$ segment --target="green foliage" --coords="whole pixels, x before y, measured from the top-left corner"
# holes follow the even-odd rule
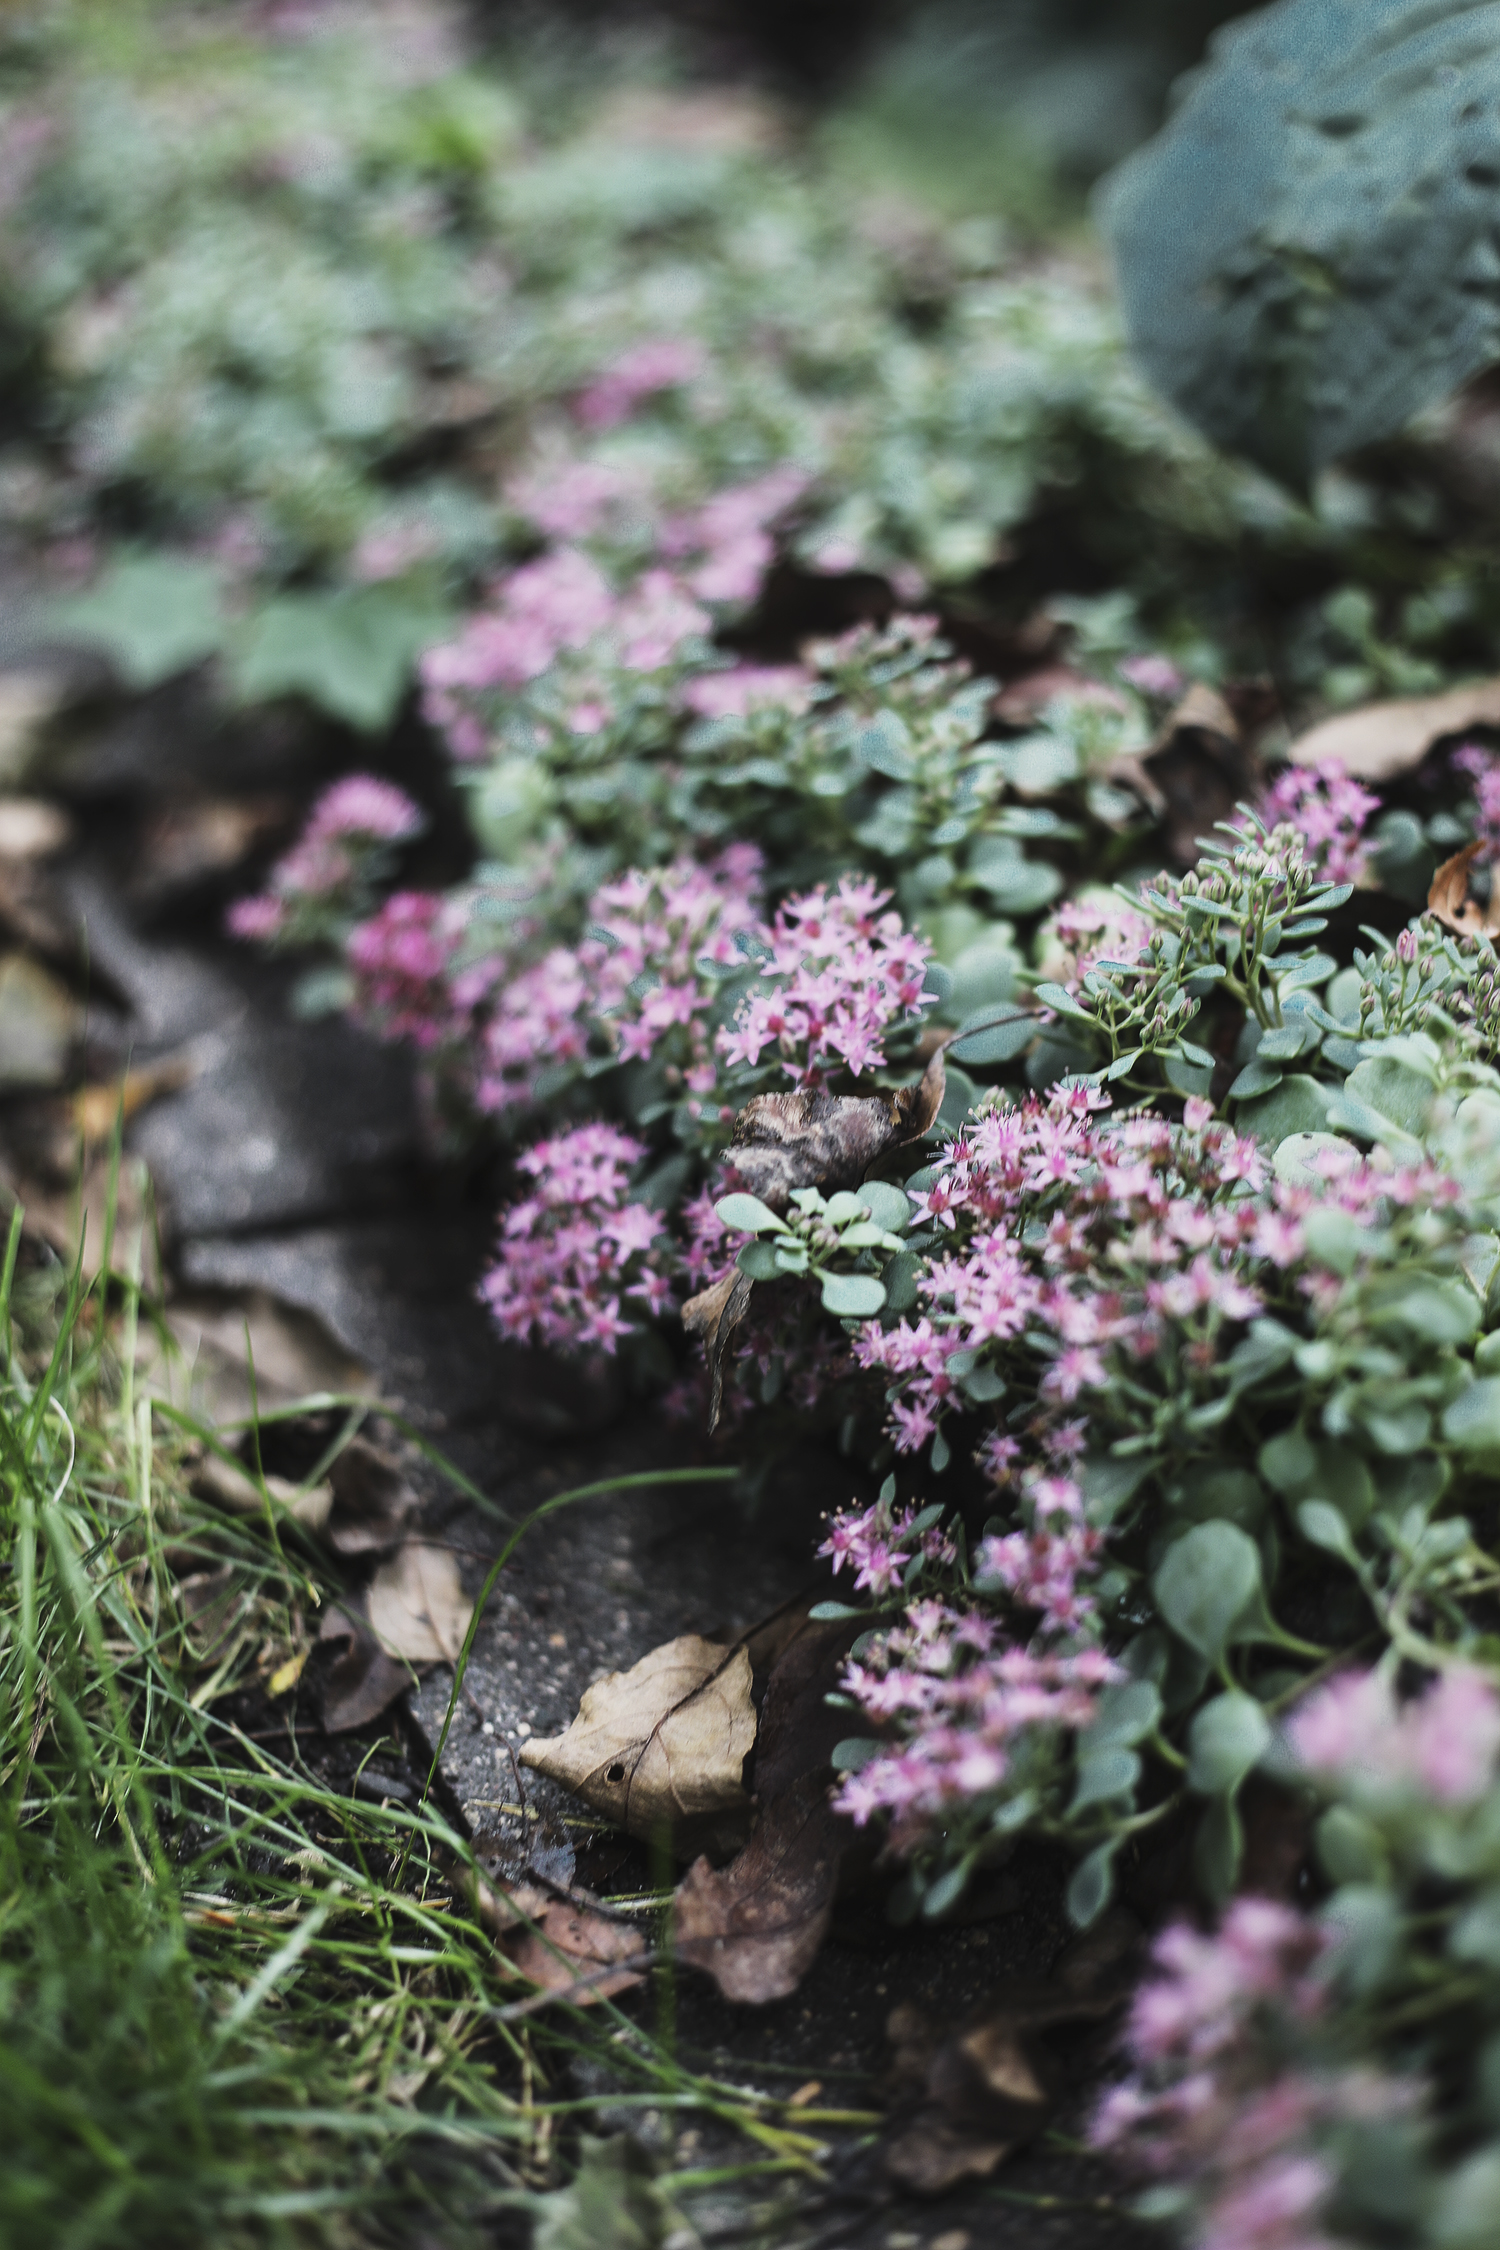
[[[1249,457],[1300,489],[1337,457],[1395,432],[1500,354],[1500,274],[1493,247],[1500,165],[1493,113],[1500,86],[1500,9],[1462,0],[1281,0],[1220,32],[1161,135],[1122,166],[1104,201],[1132,343],[1155,383],[1219,445]]]

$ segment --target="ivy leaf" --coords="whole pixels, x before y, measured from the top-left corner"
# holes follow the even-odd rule
[[[444,620],[433,605],[392,583],[280,597],[266,604],[252,620],[233,669],[236,691],[247,703],[298,694],[358,730],[376,733],[390,722],[402,697],[415,656],[442,632]]]
[[[1153,382],[1220,446],[1247,456],[1300,490],[1334,458],[1390,434],[1500,355],[1500,263],[1492,243],[1500,220],[1500,6],[1467,0],[1284,0],[1222,30],[1163,131],[1116,172],[1102,200],[1132,342]]]
[[[118,559],[89,592],[50,606],[46,626],[60,637],[101,647],[128,688],[146,690],[195,664],[219,648],[224,632],[218,576],[208,564],[185,557],[154,553]]]
[[[1236,1526],[1220,1520],[1197,1525],[1171,1544],[1152,1584],[1159,1613],[1175,1634],[1212,1665],[1219,1662],[1237,1624],[1261,1589],[1260,1554],[1253,1540]]]

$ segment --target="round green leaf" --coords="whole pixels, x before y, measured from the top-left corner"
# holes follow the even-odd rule
[[[1159,1613],[1175,1634],[1209,1663],[1218,1663],[1236,1625],[1259,1591],[1261,1582],[1260,1555],[1254,1541],[1236,1527],[1220,1520],[1199,1524],[1173,1543],[1154,1577],[1153,1588]]]
[[[1080,1737],[1080,1743],[1087,1753],[1110,1747],[1130,1747],[1150,1734],[1161,1716],[1161,1699],[1157,1687],[1148,1679],[1132,1679],[1107,1688],[1100,1694],[1094,1718]]]
[[[825,1274],[822,1278],[822,1301],[824,1309],[840,1317],[871,1317],[880,1312],[885,1303],[885,1290],[882,1283],[873,1276]]]
[[[1203,1795],[1217,1795],[1235,1789],[1260,1758],[1271,1738],[1271,1728],[1260,1705],[1248,1695],[1232,1691],[1216,1698],[1202,1708],[1194,1719],[1189,1738],[1188,1787]]]
[[[1090,1806],[1126,1796],[1133,1790],[1141,1771],[1141,1761],[1133,1750],[1120,1746],[1086,1748],[1081,1745],[1074,1795],[1068,1808],[1070,1813],[1076,1813]]]
[[[716,1215],[725,1226],[738,1231],[754,1233],[787,1231],[785,1223],[758,1198],[751,1194],[740,1192],[722,1197],[715,1205]]]
[[[891,1183],[875,1181],[866,1183],[857,1191],[859,1204],[875,1224],[893,1233],[900,1233],[910,1224],[913,1211],[911,1200],[904,1189]]]
[[[1111,1838],[1094,1849],[1077,1867],[1069,1884],[1066,1899],[1067,1911],[1075,1926],[1085,1929],[1094,1922],[1109,1902],[1113,1886],[1113,1859],[1119,1847],[1120,1838]]]
[[[1484,1450],[1500,1447],[1500,1375],[1477,1378],[1448,1406],[1442,1417],[1442,1434],[1448,1441],[1465,1450]]]

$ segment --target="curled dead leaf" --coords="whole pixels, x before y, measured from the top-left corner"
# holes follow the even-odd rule
[[[705,1856],[696,1860],[679,1886],[675,1902],[676,1957],[711,1974],[728,2000],[761,2005],[794,1992],[820,1947],[831,1917],[845,1838],[820,1776],[804,1775],[767,1808],[744,1849],[726,1869],[715,1870]]]
[[[1192,683],[1144,752],[1117,755],[1107,770],[1107,778],[1135,791],[1154,818],[1166,824],[1168,849],[1173,857],[1189,865],[1198,857],[1197,837],[1211,829],[1215,821],[1231,816],[1235,803],[1249,793],[1256,774],[1244,746],[1240,724],[1225,697],[1203,682]]]
[[[1427,910],[1446,928],[1458,935],[1477,938],[1495,936],[1500,930],[1500,920],[1495,913],[1500,900],[1493,892],[1488,912],[1469,896],[1469,871],[1484,845],[1475,841],[1454,854],[1435,871],[1428,893]]]
[[[334,1733],[360,1728],[379,1715],[412,1684],[410,1668],[386,1653],[375,1638],[365,1611],[363,1597],[343,1600],[323,1613],[319,1634],[320,1642],[343,1646],[324,1676],[321,1720],[325,1732]]]
[[[367,1593],[367,1614],[376,1639],[387,1654],[412,1663],[456,1660],[472,1615],[472,1605],[462,1591],[456,1559],[450,1551],[421,1540],[411,1540],[378,1569]]]
[[[1362,781],[1379,783],[1415,769],[1435,743],[1476,726],[1500,727],[1500,677],[1471,682],[1436,695],[1377,701],[1326,719],[1293,742],[1289,755],[1298,765],[1315,766],[1327,759],[1337,759],[1349,774]]]
[[[159,1096],[181,1089],[197,1075],[201,1059],[186,1053],[159,1059],[126,1072],[120,1080],[87,1085],[72,1098],[71,1112],[74,1128],[88,1144],[108,1139],[113,1133],[117,1118],[127,1121]]]
[[[335,1551],[345,1555],[380,1552],[398,1544],[419,1504],[418,1496],[395,1462],[365,1438],[355,1438],[345,1447],[328,1471],[333,1503],[324,1534]]]
[[[747,1845],[728,1867],[716,1872],[704,1858],[695,1863],[677,1890],[676,1943],[678,1958],[711,1974],[729,2000],[759,2004],[788,1995],[802,1980],[826,1934],[852,1829],[829,1805],[833,1747],[849,1729],[847,1711],[829,1706],[828,1696],[838,1685],[854,1628],[849,1622],[812,1620],[802,1603],[790,1604],[745,1639],[751,1661],[769,1668],[752,1773],[760,1817]]]
[[[951,2035],[909,2002],[894,2010],[886,2028],[894,2049],[895,2081],[909,2090],[884,2153],[885,2168],[900,2184],[921,2195],[939,2195],[965,2179],[988,2177],[1009,2154],[1032,2139],[1047,2121],[1065,2085],[1066,2073],[1045,2035],[1098,2023],[1114,2010],[1129,1992],[1131,1961],[1142,1934],[1132,1915],[1117,1908],[1064,1952],[1046,1981],[1014,1983],[986,2001]]]
[[[779,1214],[786,1212],[792,1193],[807,1186],[831,1193],[859,1186],[877,1163],[922,1137],[937,1120],[947,1085],[941,1048],[931,1058],[921,1079],[890,1094],[856,1097],[811,1090],[757,1096],[739,1113],[726,1162],[745,1188]]]
[[[520,1751],[521,1762],[570,1788],[596,1810],[634,1835],[650,1838],[666,1828],[742,1825],[751,1808],[742,1783],[742,1767],[757,1735],[749,1654],[688,1634],[656,1648],[627,1672],[608,1675],[585,1690],[574,1722],[560,1737],[530,1740]]]
[[[627,1920],[602,1913],[593,1902],[568,1894],[558,1896],[529,1882],[500,1887],[475,1876],[466,1885],[472,1906],[518,1974],[548,1993],[587,2005],[638,1984],[646,1948],[641,1930]]]
[[[753,1288],[751,1277],[737,1270],[685,1302],[681,1316],[686,1332],[703,1340],[711,1387],[708,1430],[711,1435],[718,1425],[722,1404],[725,1353],[732,1337],[747,1313]]]

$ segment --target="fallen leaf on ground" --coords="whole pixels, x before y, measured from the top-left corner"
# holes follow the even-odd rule
[[[946,1083],[942,1050],[930,1059],[922,1078],[890,1095],[855,1097],[808,1090],[756,1096],[738,1116],[725,1164],[745,1188],[779,1214],[787,1209],[792,1193],[807,1186],[831,1193],[859,1186],[876,1163],[920,1138],[930,1129],[941,1109]]]
[[[1226,699],[1201,681],[1189,686],[1147,750],[1117,756],[1107,769],[1107,778],[1135,790],[1154,817],[1165,824],[1167,849],[1173,858],[1189,865],[1198,858],[1198,837],[1210,831],[1215,821],[1231,816],[1236,803],[1250,793],[1257,773],[1244,747],[1241,727]]]
[[[334,1550],[345,1555],[384,1551],[398,1544],[418,1506],[418,1496],[395,1463],[367,1439],[353,1438],[330,1467],[328,1476],[333,1504],[323,1533]]]
[[[803,1775],[763,1813],[746,1846],[728,1867],[716,1871],[705,1856],[696,1860],[677,1889],[675,1904],[675,1950],[679,1960],[712,1974],[725,1998],[759,2005],[794,1992],[816,1955],[831,1919],[844,1841],[841,1823],[830,1809],[825,1782],[817,1775]]]
[[[209,1451],[192,1471],[191,1488],[198,1497],[212,1500],[240,1517],[264,1516],[265,1506],[260,1485],[244,1468]],[[305,1489],[291,1480],[267,1473],[264,1479],[266,1494],[289,1510],[295,1519],[314,1532],[322,1532],[333,1506],[334,1496],[330,1483],[324,1482]]]
[[[61,850],[73,836],[72,823],[62,808],[45,799],[25,797],[0,797],[0,860],[29,860],[45,858]]]
[[[901,2185],[920,2195],[940,2195],[966,2179],[985,2178],[1044,2126],[1068,2081],[1061,2059],[1047,2044],[1046,2034],[1103,2020],[1129,1992],[1131,1962],[1141,1935],[1139,1923],[1123,1909],[1116,1909],[1064,1951],[1047,1980],[1019,1981],[984,2001],[957,2031],[945,2036],[943,2027],[909,2002],[893,2011],[886,2030],[895,2050],[892,2079],[907,2095],[882,2156],[887,2172]]]
[[[1433,877],[1427,899],[1427,909],[1445,927],[1456,934],[1469,937],[1488,937],[1500,932],[1500,920],[1495,916],[1500,897],[1493,893],[1488,912],[1469,896],[1469,870],[1483,847],[1482,842],[1474,842],[1463,848],[1438,867]]]
[[[520,1751],[521,1762],[576,1791],[589,1805],[634,1835],[650,1838],[662,1828],[749,1813],[749,1802],[742,1784],[743,1763],[757,1736],[749,1657],[743,1647],[730,1650],[689,1633],[657,1648],[626,1672],[611,1674],[585,1690],[574,1723],[559,1737],[529,1741]]]
[[[410,1668],[389,1656],[375,1639],[361,1598],[342,1601],[323,1612],[318,1639],[324,1643],[347,1644],[325,1673],[321,1719],[325,1732],[334,1733],[360,1728],[379,1715],[412,1684]]]
[[[1500,677],[1473,682],[1437,695],[1377,701],[1326,719],[1292,743],[1289,755],[1295,764],[1314,767],[1325,759],[1337,759],[1351,775],[1364,782],[1378,783],[1415,769],[1435,742],[1476,725],[1500,727]]]
[[[127,1121],[160,1096],[179,1090],[196,1076],[199,1062],[186,1054],[161,1058],[126,1072],[119,1080],[84,1086],[72,1099],[70,1107],[74,1127],[89,1144],[109,1139],[113,1134],[117,1118]]]
[[[722,1406],[725,1353],[733,1336],[747,1314],[754,1284],[749,1275],[736,1271],[683,1303],[681,1317],[686,1333],[702,1338],[710,1380],[709,1435],[717,1428]]]
[[[138,1337],[138,1380],[144,1390],[216,1427],[249,1420],[255,1408],[286,1405],[319,1394],[369,1394],[374,1386],[370,1370],[348,1353],[314,1314],[256,1287],[237,1294],[205,1290],[178,1292],[166,1313],[167,1339],[142,1322]]]
[[[409,1541],[377,1571],[367,1592],[367,1612],[372,1630],[385,1653],[414,1663],[456,1660],[471,1618],[473,1606],[462,1591],[456,1558],[449,1550],[418,1540]]]
[[[640,1926],[601,1912],[590,1902],[565,1893],[561,1896],[525,1881],[501,1886],[475,1876],[468,1881],[468,1894],[481,1921],[493,1932],[502,1951],[521,1975],[546,1990],[562,1992],[599,1967],[613,1972],[572,1995],[581,2004],[608,1997],[640,1981],[641,1969],[622,1966],[648,1949]]]
[[[46,970],[25,955],[13,952],[0,956],[0,1087],[55,1087],[63,1077],[71,1047],[82,1028],[81,1013],[73,994]]]
[[[696,1861],[679,1887],[676,1899],[676,1947],[681,1960],[712,1975],[727,1999],[758,2004],[786,1996],[797,1987],[826,1936],[852,1827],[830,1809],[831,1752],[850,1727],[847,1711],[829,1708],[826,1697],[836,1686],[855,1627],[847,1622],[814,1621],[790,1606],[745,1641],[747,1654],[760,1647],[771,1668],[762,1703],[753,1772],[758,1821],[745,1847],[730,1865],[716,1872],[706,1858]]]
[[[286,825],[290,809],[285,800],[273,798],[235,799],[206,798],[179,804],[159,814],[146,833],[132,887],[138,897],[156,898],[186,889],[236,868],[265,837]]]
[[[509,1950],[511,1960],[520,1975],[547,1991],[568,1992],[573,2000],[585,2005],[611,1996],[641,1981],[641,1956],[650,1949],[642,1930],[582,1906],[559,1901],[550,1903],[531,1928]],[[610,1972],[595,1979],[590,1972],[602,1969]],[[588,1978],[581,1990],[569,1989]]]

